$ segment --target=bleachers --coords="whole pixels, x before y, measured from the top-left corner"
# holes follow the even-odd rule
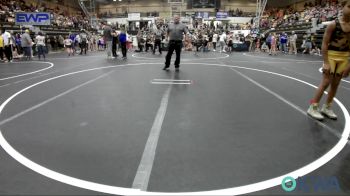
[[[36,27],[26,26],[26,28],[33,29],[37,32],[39,30],[48,35],[59,35],[57,34],[65,35],[71,32],[79,32],[82,28],[92,30],[85,16],[78,9],[74,8],[73,10],[58,4],[52,3],[48,1],[39,2],[33,1],[28,1],[20,0],[16,1],[0,0],[0,28],[4,28],[9,31],[13,31],[15,33],[21,32],[21,27],[15,24],[15,12],[38,12],[36,11],[50,12],[52,15],[51,22],[52,26],[46,26]]]
[[[290,26],[281,26],[276,28],[277,31],[301,31],[308,30],[312,28],[312,23],[310,22],[306,22],[304,23],[298,24]]]
[[[334,20],[342,8],[340,1],[336,1],[326,0],[328,1],[319,2],[304,6],[305,7],[297,10],[296,7],[289,7],[289,9],[271,8],[265,11],[265,17],[261,26],[267,30],[261,32],[273,32],[280,33],[285,32],[289,35],[291,31],[295,31],[298,34],[297,47],[300,47],[302,44],[304,34],[314,33],[316,31],[316,33],[312,35],[312,39],[318,47],[321,47],[324,33],[324,29],[317,30],[316,24],[323,23]],[[273,31],[268,29],[274,27]]]

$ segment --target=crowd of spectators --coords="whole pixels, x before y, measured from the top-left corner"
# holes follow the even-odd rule
[[[238,8],[236,10],[232,9],[228,10],[227,12],[229,17],[252,17],[256,14],[255,13],[245,12],[242,10]]]
[[[63,9],[58,6],[54,7],[49,7],[46,3],[41,3],[36,5],[27,3],[23,0],[0,0],[0,22],[15,23],[15,12],[48,12],[52,13],[52,25],[66,28],[89,29],[89,21],[85,15],[82,12],[77,10],[73,13],[69,13],[67,9]]]
[[[334,20],[338,16],[342,6],[340,4],[337,0],[328,0],[324,1],[317,1],[314,3],[305,3],[303,10],[297,10],[290,6],[286,10],[285,8],[281,9],[275,8],[266,9],[260,23],[260,28],[271,28],[292,26],[299,25],[299,24],[315,22],[317,24],[328,21]]]

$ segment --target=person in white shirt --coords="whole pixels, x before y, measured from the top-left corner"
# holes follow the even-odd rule
[[[12,50],[10,41],[11,37],[11,34],[7,31],[4,29],[2,31],[3,34],[2,35],[4,45],[4,49],[5,55],[8,61],[8,62],[12,62]]]
[[[216,46],[218,38],[218,34],[215,32],[213,36],[213,41],[212,39],[213,47],[213,51],[216,51]]]
[[[74,55],[73,51],[73,47],[72,44],[73,46],[73,42],[69,37],[68,35],[64,41],[64,47],[66,48],[68,55],[68,56],[73,55]]]
[[[227,52],[225,51],[226,43],[226,39],[227,37],[225,32],[224,32],[220,35],[219,42],[221,47],[221,51],[219,52]]]
[[[80,42],[81,44],[81,39],[79,34],[76,34],[75,39],[72,43],[73,49],[73,53],[80,53],[81,51],[80,44],[81,46]],[[79,49],[80,50],[77,50],[77,46]]]
[[[138,43],[137,38],[138,37],[134,36],[132,38],[132,44],[133,48],[137,48],[138,47]]]
[[[45,61],[46,56],[45,58],[45,38],[42,33],[43,32],[39,32],[35,39],[35,41],[38,53],[38,57],[39,61],[41,58],[41,54],[43,57]]]

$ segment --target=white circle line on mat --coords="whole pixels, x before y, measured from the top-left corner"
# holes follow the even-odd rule
[[[304,60],[300,60],[287,58],[283,58],[269,57],[264,57],[260,56],[252,55],[245,53],[243,53],[243,55],[249,57],[260,58],[274,60],[274,59],[293,62],[298,62],[313,63],[321,63],[324,61],[319,61],[315,60],[315,61]]]
[[[296,170],[274,178],[251,184],[235,187],[217,190],[197,192],[180,192],[176,193],[156,192],[148,192],[135,189],[107,185],[84,180],[73,177],[53,171],[32,161],[15,150],[5,139],[1,131],[0,132],[0,144],[7,153],[16,160],[25,166],[40,174],[52,179],[74,186],[94,191],[112,194],[123,195],[236,195],[245,194],[267,189],[276,186],[280,185],[283,179],[288,176],[295,178],[305,175],[319,168],[324,165],[332,159],[344,148],[347,143],[350,132],[349,122],[350,118],[349,113],[343,104],[336,98],[333,100],[340,106],[345,118],[345,126],[340,139],[335,146],[326,153],[316,160]],[[65,74],[44,80],[19,91],[14,94],[1,104],[0,109],[0,114],[9,102],[22,93],[30,89],[43,83],[67,76],[96,70],[146,64],[154,65],[154,63],[140,63],[136,64],[129,64],[103,67],[84,70]],[[238,66],[228,65],[201,63],[185,63],[188,64],[205,65],[212,66],[225,67],[243,69],[261,72],[279,76],[297,81],[317,89],[316,86],[296,78],[274,72]]]
[[[195,59],[181,58],[181,61],[188,61],[203,60],[209,60],[214,59],[212,60],[221,59],[227,58],[230,56],[227,54],[223,54],[226,56],[220,57],[207,58],[203,58]],[[164,55],[164,58],[160,58],[144,57],[140,57],[135,54],[132,54],[132,57],[141,59],[156,60],[164,60],[165,57]]]
[[[46,62],[34,61],[30,61],[32,62],[28,62],[28,64],[31,63],[43,63],[50,64],[50,66],[43,69],[41,69],[36,71],[23,74],[13,76],[4,78],[0,78],[0,81],[5,80],[16,78],[24,76],[29,75],[43,71],[51,68],[54,67],[54,64],[50,62]],[[17,62],[13,63],[10,64],[14,64],[19,63],[21,64],[22,63],[26,63],[24,62]]]

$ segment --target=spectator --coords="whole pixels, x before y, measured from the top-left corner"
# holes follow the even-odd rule
[[[271,51],[272,35],[273,34],[269,34],[266,40],[266,45],[268,46],[269,54],[270,56],[272,54]]]
[[[269,36],[271,38],[270,47],[270,53],[268,54],[273,55],[277,55],[276,51],[277,45],[277,41],[276,34],[274,33]]]
[[[18,55],[22,54],[21,39],[21,38],[20,34],[16,34],[15,39],[15,46],[17,49]]]
[[[290,54],[294,53],[296,56],[297,52],[296,43],[297,38],[297,34],[295,34],[295,31],[292,31],[292,34],[289,39],[289,54]]]
[[[11,41],[12,37],[10,33],[4,29],[2,31],[2,36],[4,45],[4,49],[5,55],[7,59],[7,62],[12,62],[13,59],[12,54],[12,48]]]
[[[69,36],[68,35],[64,41],[64,47],[65,47],[68,54],[68,56],[73,55],[74,55],[72,47],[73,43]]]
[[[0,58],[3,63],[4,59],[3,56],[4,54],[4,41],[2,36],[0,36]],[[0,33],[1,35],[1,31]]]
[[[156,30],[154,32],[154,41],[153,54],[155,54],[156,49],[158,46],[159,53],[162,54],[162,49],[161,44],[162,38],[164,35],[164,34],[163,30],[161,30],[159,25],[158,25]]]
[[[221,47],[221,51],[219,52],[227,52],[225,51],[226,43],[226,39],[227,37],[225,31],[220,35],[219,42]]]
[[[217,32],[214,32],[212,40],[213,46],[213,51],[216,51],[216,46],[218,38],[218,36]]]
[[[112,32],[113,33],[112,29],[107,23],[107,21],[104,21],[101,23],[102,25],[104,41],[107,46],[107,58],[115,58],[111,56],[112,52],[112,40],[113,36]]]
[[[41,59],[41,55],[42,55],[45,61],[45,36],[43,36],[42,32],[39,32],[35,39],[35,41],[38,53],[38,57],[39,61]]]
[[[69,40],[70,38],[72,42],[71,45],[72,55],[74,56],[76,52],[76,47],[77,39],[77,35],[75,33],[71,33],[70,31],[69,36]]]
[[[80,38],[80,48],[81,50],[80,55],[84,54],[83,53],[83,51],[86,56],[87,51],[88,43],[87,45],[88,39],[88,37],[84,30],[81,30],[81,32],[79,36]]]
[[[288,38],[287,34],[283,32],[280,38],[281,47],[281,51],[286,54],[287,52],[287,48]]]
[[[57,41],[56,36],[51,36],[50,41],[51,47],[53,51],[56,51],[57,49]]]
[[[304,48],[305,48],[303,52],[303,54],[310,54],[312,47],[311,36],[308,34],[304,36],[304,42],[303,40],[304,44]]]
[[[122,29],[119,35],[119,41],[121,48],[123,57],[122,57],[124,60],[127,59],[127,50],[126,45],[127,39],[127,35],[124,29]]]
[[[112,45],[112,53],[113,57],[117,57],[118,56],[117,53],[119,46],[119,34],[116,30],[114,26],[113,30]]]
[[[59,48],[63,48],[64,46],[64,42],[63,44],[64,40],[64,39],[62,35],[59,35],[58,40],[58,46]]]
[[[22,47],[24,51],[24,59],[27,60],[31,60],[32,54],[32,47],[33,43],[31,38],[29,34],[29,30],[25,30],[25,32],[21,37],[21,41]]]

